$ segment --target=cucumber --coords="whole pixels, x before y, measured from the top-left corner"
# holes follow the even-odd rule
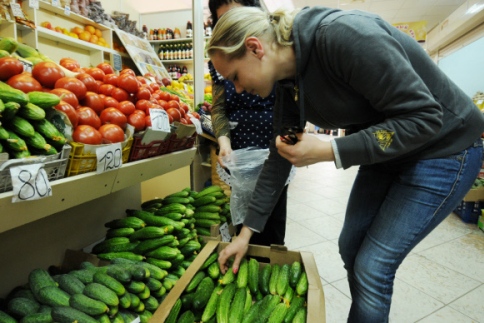
[[[23,92],[8,85],[7,83],[0,81],[0,98],[5,104],[6,109],[7,107],[7,103],[16,103],[20,105],[26,105],[29,101],[27,94]],[[5,115],[2,116],[5,118]]]
[[[305,323],[306,321],[307,314],[306,313],[306,308],[302,307],[301,309],[300,307],[296,314],[292,322],[295,323]]]
[[[252,258],[249,260],[248,269],[248,284],[250,291],[254,295],[258,293],[259,287],[259,267],[260,267],[259,263],[256,259]]]
[[[186,311],[182,313],[177,321],[177,323],[191,323],[195,322],[195,316],[193,312],[189,310]]]
[[[209,229],[212,225],[216,225],[221,223],[220,220],[206,219],[196,218],[195,225],[198,229],[198,227],[205,228]]]
[[[241,323],[243,318],[247,295],[246,287],[238,287],[235,293],[232,303],[230,307],[228,322],[233,323]]]
[[[183,190],[170,194],[166,196],[165,195],[165,200],[166,198],[177,197],[189,197],[190,193],[189,189],[185,190]]]
[[[300,262],[296,261],[294,261],[291,265],[290,273],[289,277],[290,277],[289,281],[289,285],[293,288],[295,288],[300,277],[302,272],[302,267]]]
[[[169,218],[175,221],[180,221],[184,216],[184,214],[176,212],[172,212],[168,213],[159,214],[156,212],[155,211],[155,215],[161,215],[161,216]]]
[[[54,322],[63,323],[71,323],[75,322],[80,323],[97,323],[97,320],[86,314],[74,308],[67,306],[63,307],[54,307],[52,310],[52,317]]]
[[[45,109],[53,107],[59,104],[61,100],[58,96],[52,93],[37,91],[32,91],[27,94],[29,98],[29,102],[32,104],[37,106],[43,109]]]
[[[94,274],[93,278],[93,282],[98,283],[107,287],[116,293],[117,296],[121,296],[125,294],[126,293],[126,289],[123,284],[111,276],[105,273],[101,272],[98,272]]]
[[[44,119],[46,115],[45,110],[34,104],[30,102],[25,105],[21,106],[17,112],[18,115],[25,118],[25,119],[32,120],[40,120]]]
[[[140,322],[143,323],[148,323],[151,318],[152,318],[153,314],[149,311],[145,309],[144,311],[139,314]],[[128,321],[131,322],[133,321]],[[126,323],[126,320],[125,321]]]
[[[69,305],[74,308],[89,315],[100,315],[108,312],[109,310],[108,306],[104,303],[98,300],[89,297],[83,294],[76,294],[71,296],[69,301]]]
[[[278,304],[277,304],[272,312],[269,317],[268,322],[269,323],[282,323],[286,314],[288,309],[285,303],[280,303]]]
[[[115,219],[105,223],[105,227],[110,228],[125,228],[127,227],[132,228],[137,230],[142,228],[146,225],[144,221],[138,218],[134,217],[127,217],[125,218]]]
[[[13,119],[17,114],[20,109],[21,105],[19,103],[15,102],[8,102],[8,101],[4,103],[4,110],[2,113],[2,119],[5,121],[9,121]]]
[[[117,252],[101,253],[97,255],[98,258],[106,260],[111,260],[117,258],[124,258],[132,260],[141,261],[145,258],[141,255],[139,255],[129,251],[120,251],[122,252]]]
[[[14,132],[10,130],[7,130],[9,137],[6,141],[4,141],[8,147],[12,150],[19,152],[28,151],[27,143]]]
[[[45,313],[34,313],[23,317],[20,321],[20,323],[52,323],[53,319],[51,314],[49,311],[48,313],[44,312]],[[0,322],[6,322],[4,321],[3,321],[0,317]]]
[[[206,259],[202,265],[199,270],[202,270],[209,267],[212,263],[215,263],[218,258],[219,254],[216,252],[214,252]]]
[[[6,129],[0,124],[0,140],[5,140],[9,138],[9,135]]]
[[[187,242],[184,246],[180,248],[180,252],[184,255],[188,257],[189,256],[197,254],[198,250],[199,252],[201,248],[201,244],[198,241],[194,240],[190,240],[192,241]]]
[[[267,322],[271,314],[275,308],[280,302],[280,297],[277,295],[267,294],[264,298],[258,313],[258,316],[255,322],[256,323],[262,323]]]
[[[162,198],[153,198],[155,199],[148,200],[141,203],[141,208],[144,209],[151,207],[152,205],[159,204],[161,205],[163,200]]]
[[[10,300],[7,305],[8,312],[22,318],[23,317],[32,314],[36,313],[39,309],[40,308],[40,304],[38,302],[31,299],[17,297]]]
[[[17,115],[10,120],[9,121],[9,125],[11,129],[12,130],[17,134],[25,138],[26,137],[33,137],[35,133],[35,129],[34,128],[30,123],[30,122],[23,118]]]
[[[283,264],[281,268],[277,279],[276,286],[276,294],[281,295],[279,296],[284,296],[289,285],[290,265],[288,264]]]
[[[192,307],[193,302],[195,294],[194,292],[192,293],[183,293],[180,297],[180,298],[182,301],[182,310],[183,308],[185,310],[193,308]]]
[[[131,293],[138,294],[144,291],[145,287],[146,287],[145,283],[140,281],[136,281],[132,280],[126,287],[127,291],[128,291]]]
[[[302,271],[301,275],[296,286],[295,292],[296,290],[297,295],[301,296],[306,294],[308,289],[308,281],[306,272]]]
[[[1,310],[0,311],[0,322],[5,323],[17,323],[17,320],[15,319],[5,312]]]
[[[39,290],[38,295],[38,299],[41,304],[48,305],[53,307],[58,306],[69,306],[70,295],[66,292],[59,288],[55,286],[47,286]]]
[[[236,279],[236,284],[238,288],[244,288],[247,286],[248,282],[248,263],[246,259],[244,259],[246,258],[242,259],[240,264]]]
[[[131,240],[127,237],[115,237],[111,238],[108,238],[102,241],[97,244],[92,248],[92,252],[96,254],[108,252],[113,246],[118,245],[127,244],[131,242]]]
[[[206,277],[206,273],[203,271],[198,271],[193,277],[185,289],[185,293],[189,293],[194,292],[202,280]]]
[[[221,207],[216,205],[210,204],[206,205],[200,206],[195,209],[195,214],[199,212],[219,213],[222,211]]]
[[[156,266],[162,269],[168,269],[172,267],[172,263],[170,261],[153,258],[147,257],[145,260],[146,262]]]
[[[173,203],[168,205],[160,207],[155,213],[155,215],[163,215],[171,213],[178,213],[183,214],[186,212],[187,208],[185,205],[178,203]]]
[[[272,270],[272,266],[269,264],[265,265],[260,272],[259,283],[259,289],[263,295],[266,295],[270,293],[269,284]]]
[[[146,254],[147,257],[149,257],[164,260],[171,260],[177,257],[177,256],[180,252],[180,250],[176,248],[174,248],[167,246],[162,246]]]
[[[178,222],[167,217],[163,216],[157,216],[150,212],[145,211],[141,210],[129,210],[127,211],[129,215],[129,216],[133,216],[137,217],[141,219],[149,226],[155,226],[160,227],[168,225],[172,225],[176,230],[181,230],[184,226],[183,222]]]
[[[220,217],[219,213],[209,212],[201,212],[197,211],[194,213],[194,217],[197,219],[204,219],[211,220],[220,221]]]
[[[250,309],[252,305],[252,296],[249,288],[247,286],[246,288],[246,302],[244,306],[244,314],[247,314]]]
[[[131,273],[122,266],[118,265],[109,265],[106,273],[120,282],[123,283],[129,283],[131,280]],[[93,281],[94,280],[90,281],[93,282]]]
[[[0,41],[0,49],[3,50],[4,50],[11,54],[15,52],[17,50],[18,46],[19,43],[17,42],[15,38],[9,37],[2,37]]]
[[[299,297],[295,296],[297,297],[293,297],[288,310],[286,314],[283,322],[286,323],[291,323],[293,320],[298,310],[304,306],[305,300],[303,297]]]
[[[94,271],[89,269],[80,269],[76,270],[73,270],[69,272],[69,275],[72,275],[77,278],[82,282],[85,284],[92,283],[93,281]]]
[[[210,277],[206,277],[202,279],[202,280],[198,285],[195,294],[193,302],[193,308],[196,310],[202,310],[206,305],[215,287],[213,281]]]
[[[215,203],[217,199],[215,197],[211,196],[202,196],[204,197],[196,198],[192,204],[192,205],[196,207],[196,208],[201,206]]]
[[[270,294],[275,295],[277,294],[277,284],[279,275],[281,268],[282,267],[278,264],[274,264],[272,265],[272,269],[271,276],[269,282],[269,290]]]
[[[34,132],[33,136],[25,138],[25,141],[28,147],[38,149],[44,153],[48,153],[52,146],[46,142],[45,138],[39,133],[34,131]]]
[[[156,298],[150,295],[148,298],[143,301],[145,305],[145,308],[147,311],[154,312],[156,311],[160,304]]]
[[[83,290],[85,286],[85,284],[75,276],[68,274],[63,274],[58,277],[57,282],[60,288],[66,292],[71,295],[75,294],[82,293]]]
[[[231,266],[222,277],[219,281],[220,284],[223,285],[227,285],[233,282],[234,282],[235,278],[235,274],[234,274]]]
[[[87,296],[100,301],[111,307],[119,306],[119,299],[115,292],[105,286],[98,283],[94,283],[87,284],[83,292],[83,294]]]
[[[133,250],[133,252],[139,254],[143,255],[160,247],[168,244],[174,241],[176,236],[172,235],[168,235],[170,234],[157,238],[147,239],[140,242]]]
[[[41,119],[43,120],[32,120],[32,124],[33,124],[35,130],[45,137],[48,140],[50,140],[56,144],[56,145],[63,146],[67,141],[65,137],[51,122],[46,119]]]
[[[42,288],[50,286],[56,287],[58,285],[50,275],[47,271],[41,268],[37,268],[37,269],[32,270],[29,274],[28,280],[30,289],[38,301],[39,292]]]
[[[218,280],[220,276],[220,268],[218,262],[214,262],[209,266],[207,270],[207,274],[213,279],[218,281]]]
[[[198,199],[206,195],[217,192],[222,192],[223,190],[220,186],[216,185],[213,185],[206,187],[199,192],[193,197],[196,199]]]
[[[147,226],[136,231],[128,238],[132,241],[142,240],[146,239],[159,238],[163,236],[172,232],[173,232],[174,228],[174,227],[170,225],[168,225],[161,227],[151,226]]]
[[[112,229],[108,229],[106,233],[106,237],[107,239],[115,237],[129,237],[133,232],[134,234],[135,230],[134,228],[114,228]]]
[[[229,315],[231,303],[236,291],[236,287],[235,283],[231,283],[227,285],[226,285],[222,291],[220,297],[220,298],[216,312],[216,318],[218,323],[229,323]]]
[[[171,197],[167,197],[163,199],[163,205],[167,205],[176,203],[181,204],[189,204],[190,202],[190,200],[188,198],[184,197],[179,197],[173,196]]]
[[[165,323],[176,323],[176,321],[180,312],[182,305],[182,303],[180,299],[177,299],[165,321]]]
[[[15,51],[22,57],[40,57],[40,53],[35,49],[32,47],[22,43],[18,42],[17,45],[16,49]]]
[[[286,291],[284,295],[283,296],[283,300],[286,304],[287,305],[291,304],[292,301],[294,297],[295,293],[294,289],[290,286],[288,286]]]
[[[250,308],[244,316],[242,322],[243,323],[251,323],[255,321],[258,315],[260,308],[261,307],[264,300],[262,299],[257,301],[250,307]]]
[[[130,293],[125,293],[123,296],[119,297],[119,307],[126,309],[130,308],[131,304],[131,300]]]

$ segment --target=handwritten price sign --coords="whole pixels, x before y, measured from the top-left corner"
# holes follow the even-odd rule
[[[170,126],[169,122],[168,115],[164,109],[150,109],[150,114],[152,126],[152,129],[158,131],[170,132]]]
[[[97,163],[97,172],[98,174],[118,169],[122,166],[122,150],[121,143],[114,144],[108,145],[96,149]]]
[[[49,182],[47,173],[43,167],[43,164],[32,164],[30,165],[24,165],[10,168],[10,172],[12,180],[13,194],[12,202],[20,202],[44,198],[52,195],[52,189]]]

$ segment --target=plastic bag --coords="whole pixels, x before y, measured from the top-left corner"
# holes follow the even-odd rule
[[[269,149],[261,149],[254,147],[242,148],[244,149],[235,150],[229,155],[222,157],[222,160],[224,164],[230,172],[230,183],[231,187],[230,206],[232,221],[235,225],[242,223],[247,213],[249,203],[251,199],[255,186],[263,165],[269,154]]]

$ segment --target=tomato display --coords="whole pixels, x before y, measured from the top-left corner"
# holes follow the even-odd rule
[[[133,113],[128,116],[128,123],[134,127],[135,129],[135,131],[141,131],[145,129],[146,125],[146,116],[141,113]]]
[[[74,71],[75,69],[79,69],[81,68],[79,63],[74,59],[70,58],[62,58],[59,63],[60,63],[60,65],[67,69],[71,71]]]
[[[118,108],[119,104],[119,102],[115,99],[114,98],[109,96],[105,96],[103,99],[104,104],[104,108]]]
[[[118,87],[123,89],[127,91],[129,93],[135,93],[137,92],[139,87],[139,83],[135,76],[132,75],[128,73],[124,73],[126,74],[120,74],[118,78]]]
[[[96,80],[103,81],[103,80],[105,74],[103,70],[99,68],[95,67],[94,67],[87,69],[86,73],[90,75]]]
[[[108,96],[111,96],[111,94],[115,86],[111,84],[104,84],[100,86],[99,89],[98,93],[101,94]]]
[[[118,76],[115,74],[106,74],[103,79],[103,83],[106,84],[110,84],[117,87],[118,83]]]
[[[33,66],[32,72],[32,76],[44,87],[53,88],[57,80],[61,78],[61,77],[65,77],[65,73],[57,64],[53,62],[44,61],[38,63]]]
[[[82,106],[86,106],[91,108],[92,109],[99,115],[104,108],[104,101],[97,93],[88,91],[85,97],[80,103]]]
[[[129,94],[124,89],[117,87],[116,87],[112,90],[111,95],[111,96],[119,102],[124,101],[129,99]]]
[[[96,67],[100,69],[106,74],[114,74],[114,69],[110,64],[106,62],[101,62],[103,63],[99,63]]]
[[[181,117],[181,114],[179,110],[175,108],[170,108],[166,110],[167,114],[173,118],[173,121],[180,121]]]
[[[78,125],[89,125],[96,129],[97,129],[102,125],[101,120],[97,113],[92,109],[88,107],[81,107],[76,110],[76,112],[78,116]]]
[[[5,81],[9,79],[11,77],[15,75],[20,74],[24,71],[23,64],[16,58],[7,56],[7,57],[0,58],[0,79],[1,81]]]
[[[149,108],[150,108],[152,104],[149,100],[141,99],[136,102],[135,106],[137,110],[140,110],[146,113],[147,113]]]
[[[160,91],[157,91],[159,95],[159,99],[163,100],[168,102],[169,101],[171,100],[171,96],[170,93],[164,91],[158,90]]]
[[[151,92],[148,86],[141,86],[136,93],[136,96],[137,100],[144,99],[149,100],[151,97]]]
[[[7,84],[14,88],[22,91],[26,93],[33,91],[42,91],[42,85],[34,78],[33,78],[32,74],[27,72],[22,72],[24,73],[18,74],[13,76],[8,79]]]
[[[123,130],[126,129],[127,123],[127,117],[119,110],[115,108],[110,107],[105,109],[101,112],[100,117],[102,124],[116,124],[122,128]]]
[[[136,109],[135,104],[132,102],[128,100],[123,101],[119,102],[118,109],[119,110],[124,114],[127,116],[131,115]]]
[[[72,77],[63,77],[59,79],[58,79],[55,84],[55,88],[63,88],[68,90],[75,94],[78,100],[82,100],[85,96],[87,91],[87,89],[84,83],[80,80],[76,78]]]
[[[93,145],[98,145],[102,143],[103,138],[101,134],[98,130],[93,127],[89,125],[78,125],[75,129],[72,136],[74,141],[76,142]]]
[[[52,93],[60,97],[60,99],[68,103],[73,107],[76,109],[79,105],[79,102],[75,94],[68,90],[63,88],[56,88],[49,91]]]
[[[115,124],[103,124],[98,130],[104,140],[102,141],[105,143],[114,143],[123,142],[125,139],[125,135],[123,129],[119,126]]]
[[[61,100],[59,104],[53,107],[55,108],[55,109],[64,113],[65,113],[69,120],[73,128],[77,127],[78,123],[78,118],[79,120],[76,110],[70,104],[66,102]]]
[[[171,100],[167,102],[167,110],[171,108],[174,108],[178,110],[180,109],[180,104],[177,102],[179,101]]]
[[[86,87],[87,91],[98,93],[99,87],[99,85],[93,77],[87,73],[80,73],[75,77],[84,83]]]

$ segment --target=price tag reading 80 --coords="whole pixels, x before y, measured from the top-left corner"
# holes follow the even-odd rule
[[[43,167],[43,164],[33,164],[29,165],[25,165],[13,167],[10,168],[10,172],[12,180],[13,194],[12,202],[20,202],[44,198],[52,195],[52,189],[49,182],[47,173]]]
[[[122,166],[122,150],[121,143],[114,143],[116,144],[107,145],[96,149],[97,163],[97,174],[118,169]]]
[[[164,109],[150,109],[150,114],[152,126],[152,129],[158,131],[170,132],[170,126],[169,122],[168,115]]]

